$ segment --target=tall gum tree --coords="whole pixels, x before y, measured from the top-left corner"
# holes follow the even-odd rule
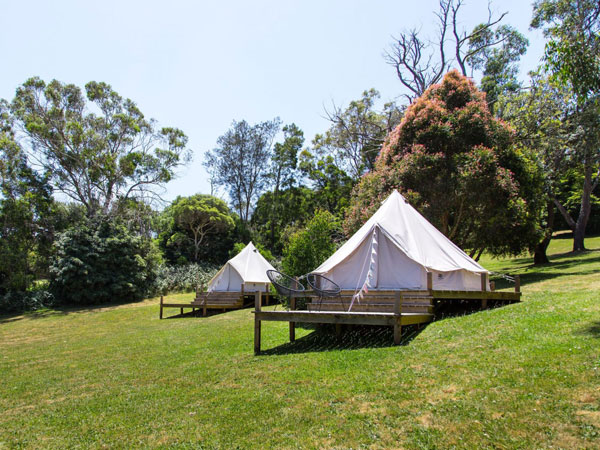
[[[591,210],[591,196],[600,181],[600,3],[596,0],[539,0],[534,3],[534,9],[531,27],[543,30],[548,40],[545,51],[546,66],[554,79],[573,91],[578,102],[572,120],[578,124],[572,135],[571,144],[564,158],[577,159],[583,169],[584,178],[579,211],[577,219],[572,218],[560,202],[555,202],[559,210],[573,231],[573,251],[585,250],[585,233]]]
[[[159,128],[154,120],[147,120],[132,100],[123,98],[107,84],[102,82],[88,82],[85,87],[85,95],[78,86],[54,80],[48,83],[36,77],[26,81],[17,91],[11,108],[30,144],[30,153],[38,168],[47,173],[54,188],[72,199],[84,205],[89,216],[108,215],[117,201],[124,199],[151,200],[158,196],[158,189],[174,177],[176,169],[190,160],[190,152],[187,148],[187,137],[180,129],[168,127]]]

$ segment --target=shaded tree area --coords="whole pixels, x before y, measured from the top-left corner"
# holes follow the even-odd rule
[[[340,226],[334,215],[327,211],[319,210],[315,214],[311,220],[309,220],[305,227],[294,232],[289,238],[285,248],[282,263],[283,270],[287,273],[294,276],[300,276],[305,274],[316,268],[330,256],[336,250],[336,240],[339,240],[340,232]]]
[[[48,256],[52,233],[50,217],[53,206],[52,191],[45,177],[39,175],[29,166],[26,155],[15,139],[12,120],[6,102],[0,102],[0,294],[5,294],[10,291],[25,291],[31,286],[43,264],[42,260]]]

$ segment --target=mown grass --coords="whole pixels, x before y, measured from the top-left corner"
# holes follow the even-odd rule
[[[180,317],[159,321],[157,300],[105,308],[48,311],[16,317],[0,317],[0,447],[107,447],[304,448],[599,448],[600,435],[600,295],[598,291],[600,264],[600,237],[585,242],[593,250],[575,255],[568,252],[571,241],[559,239],[551,243],[552,264],[533,269],[530,258],[482,261],[491,270],[521,274],[525,301],[518,304],[438,321],[419,331],[408,329],[402,346],[394,347],[389,329],[355,329],[338,339],[333,334],[300,328],[296,344],[287,344],[287,323],[263,323],[263,356],[252,355],[253,319],[249,309],[204,318]],[[177,300],[192,298],[184,293]]]

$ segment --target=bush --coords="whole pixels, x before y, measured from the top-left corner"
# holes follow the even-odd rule
[[[141,300],[153,290],[155,271],[159,258],[157,251],[150,240],[132,234],[127,228],[111,221],[99,220],[62,233],[56,243],[56,255],[53,259],[50,269],[50,291],[58,301],[68,304],[80,304],[84,305]]]
[[[37,310],[50,307],[54,305],[54,296],[46,290],[34,290],[32,291],[18,292],[10,291],[0,296],[0,313],[6,313]]]
[[[315,215],[308,223],[306,228],[293,233],[284,249],[284,255],[282,261],[282,268],[285,273],[292,276],[299,276],[308,273],[316,268],[330,256],[332,255],[336,248],[334,237],[339,234],[340,226],[333,215],[326,211],[318,211]]]
[[[216,273],[218,269],[214,266],[209,264],[190,264],[179,266],[170,266],[162,265],[157,268],[154,285],[154,293],[165,295],[171,292],[188,292],[205,287]]]

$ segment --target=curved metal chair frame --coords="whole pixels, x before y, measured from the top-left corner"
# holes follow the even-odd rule
[[[292,297],[298,297],[303,295],[305,291],[305,287],[297,280],[283,273],[276,270],[268,270],[266,273],[271,283],[280,296],[287,297],[290,302]]]
[[[308,274],[306,278],[309,285],[312,289],[317,295],[319,299],[319,312],[321,309],[323,298],[328,298],[339,297],[343,308],[346,309],[341,296],[341,290],[340,286],[328,278],[322,275],[318,274]],[[323,286],[327,286],[329,288],[323,288]]]

